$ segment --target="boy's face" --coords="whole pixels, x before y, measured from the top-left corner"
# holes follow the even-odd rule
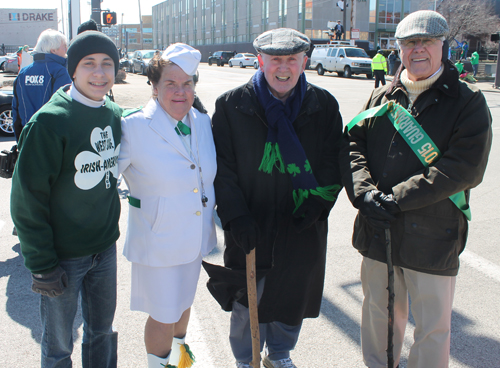
[[[115,75],[114,62],[107,54],[101,53],[88,55],[81,59],[76,68],[73,77],[75,86],[79,92],[88,98],[97,101],[101,101],[114,84]]]

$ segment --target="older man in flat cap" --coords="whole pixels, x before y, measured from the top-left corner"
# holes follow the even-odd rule
[[[264,366],[270,368],[295,368],[289,355],[297,342],[303,319],[317,317],[320,310],[324,279],[327,236],[327,219],[339,191],[341,181],[338,160],[338,153],[342,130],[342,122],[337,101],[329,92],[306,82],[305,70],[310,41],[305,35],[292,29],[281,28],[265,32],[254,40],[254,46],[257,51],[260,68],[248,83],[225,93],[217,99],[213,122],[213,131],[217,154],[218,169],[215,184],[218,211],[225,234],[225,266],[236,272],[245,270],[245,255],[256,248],[261,345],[265,344]],[[237,367],[251,367],[252,353],[247,300],[243,289],[235,285],[223,303],[226,310],[232,310],[230,340]],[[220,283],[213,278],[209,281],[220,290]],[[231,284],[229,278],[221,281]]]
[[[409,294],[415,325],[414,342],[408,357],[408,368],[448,368],[450,345],[451,312],[460,253],[464,250],[470,216],[469,202],[470,190],[482,181],[491,145],[491,116],[484,97],[480,90],[458,80],[458,74],[454,66],[447,58],[445,39],[448,29],[446,19],[434,11],[418,11],[407,16],[398,26],[396,32],[402,64],[391,85],[374,90],[365,107],[365,111],[348,124],[340,158],[344,186],[352,203],[359,211],[354,227],[353,245],[363,255],[361,277],[364,296],[362,311],[361,336],[364,363],[371,368],[386,368],[388,279],[386,240],[391,246],[395,283],[394,366],[398,365],[408,316]]]

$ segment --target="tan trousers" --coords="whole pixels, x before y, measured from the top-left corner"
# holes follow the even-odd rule
[[[408,318],[408,293],[411,299],[411,309],[415,322],[414,343],[410,350],[407,368],[447,368],[449,363],[451,315],[456,280],[456,276],[438,276],[415,271],[395,266],[395,283],[394,354],[395,367],[399,364],[405,329]],[[368,368],[385,368],[387,364],[387,346],[388,290],[387,264],[363,257],[361,268],[361,278],[364,297],[362,309],[361,336],[361,343],[364,362]]]

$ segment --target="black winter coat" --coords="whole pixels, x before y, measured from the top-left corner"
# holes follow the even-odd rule
[[[266,274],[264,292],[259,305],[259,321],[265,323],[277,321],[290,325],[299,325],[304,318],[319,316],[324,281],[328,224],[327,218],[334,203],[329,202],[319,221],[300,233],[296,232],[292,216],[294,205],[292,194],[293,187],[288,174],[281,174],[275,170],[272,175],[258,171],[263,155],[268,131],[265,113],[258,100],[251,82],[227,92],[217,99],[215,112],[212,119],[214,140],[216,145],[218,170],[215,182],[217,209],[225,234],[226,249],[224,255],[225,266],[237,272],[245,269],[245,254],[235,243],[229,231],[230,221],[244,215],[250,215],[256,220],[260,228],[262,239],[256,248],[256,262],[259,276]],[[329,92],[308,83],[301,110],[293,124],[320,187],[341,183],[338,155],[342,132],[342,121],[337,101]],[[232,295],[230,300],[238,299],[243,305],[247,305],[245,294],[240,292]],[[231,309],[231,302],[222,307],[227,310]],[[231,284],[231,280],[227,279],[222,283]]]
[[[413,116],[441,151],[442,157],[431,167],[425,168],[386,116],[364,120],[350,130],[346,137],[340,154],[343,182],[351,202],[356,206],[366,192],[377,188],[387,194],[393,194],[402,211],[391,225],[392,255],[394,265],[430,274],[453,276],[457,275],[459,266],[459,255],[465,248],[468,226],[465,216],[448,197],[464,190],[468,201],[470,189],[481,183],[485,171],[492,140],[491,117],[485,98],[479,89],[459,81],[456,69],[451,62],[447,62],[440,78],[417,98],[411,110]],[[353,245],[363,256],[386,263],[385,236],[384,231],[373,228],[359,213],[354,224]],[[407,94],[397,74],[392,85],[375,89],[364,109],[382,105],[390,99],[406,108],[409,102]]]

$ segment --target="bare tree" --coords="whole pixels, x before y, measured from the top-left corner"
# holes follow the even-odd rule
[[[490,41],[489,37],[488,40],[483,43],[483,48],[486,53],[487,54],[496,53],[498,49],[499,46],[498,43]]]
[[[493,0],[443,0],[441,1],[431,1],[423,4],[426,9],[434,9],[435,4],[437,5],[436,10],[444,16],[447,20],[450,31],[448,38],[450,42],[458,36],[462,38],[466,36],[478,37],[485,43],[490,37],[490,33],[495,33],[500,30],[500,18],[495,12]]]

